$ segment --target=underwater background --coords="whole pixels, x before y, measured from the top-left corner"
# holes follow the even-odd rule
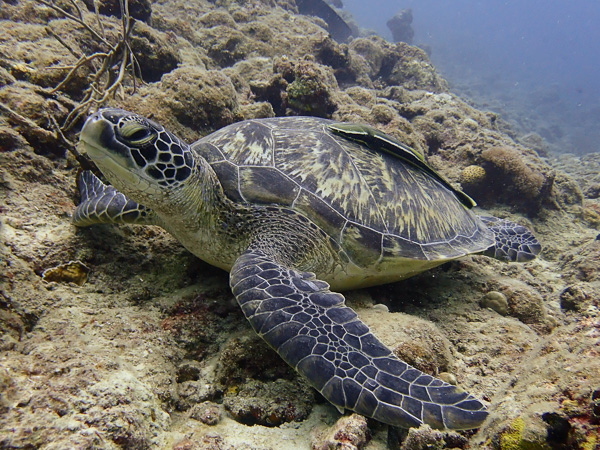
[[[117,0],[4,0],[0,5],[0,448],[83,449],[446,449],[595,449],[599,447],[600,411],[600,153],[598,148],[597,7],[595,2],[344,1],[292,0],[130,0],[131,27],[125,26]],[[87,113],[101,105],[124,108],[152,118],[190,143],[236,121],[265,117],[309,115],[369,124],[412,147],[449,181],[478,201],[477,212],[509,219],[533,229],[544,248],[539,258],[527,263],[506,263],[474,254],[397,283],[344,293],[347,302],[396,355],[423,371],[450,380],[485,402],[491,415],[478,430],[395,429],[349,412],[341,415],[280,359],[252,330],[230,292],[227,274],[193,257],[162,228],[129,225],[76,228],[70,221],[80,197],[76,181],[79,170],[93,168],[76,144]],[[406,42],[395,42],[386,24],[394,15]]]
[[[393,38],[385,22],[399,10],[410,7],[413,17],[414,43],[428,46],[431,51],[430,58],[440,72],[448,81],[452,90],[479,106],[499,112],[521,133],[535,132],[544,138],[552,152],[581,154],[598,151],[600,139],[600,44],[600,30],[597,25],[600,21],[600,4],[590,0],[566,2],[560,0],[538,1],[480,1],[460,0],[449,2],[430,0],[397,1],[389,0],[378,1],[375,5],[357,0],[348,0],[343,3],[362,27],[368,28],[389,39]]]

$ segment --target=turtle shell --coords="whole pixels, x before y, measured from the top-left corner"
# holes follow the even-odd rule
[[[333,121],[311,117],[287,117],[250,120],[233,124],[205,137],[193,144],[192,148],[210,163],[220,180],[226,195],[233,201],[247,204],[278,205],[296,210],[317,224],[345,249],[349,257],[363,267],[389,258],[399,257],[418,260],[432,260],[449,259],[484,250],[494,244],[493,234],[457,197],[448,187],[425,171],[386,151],[381,151],[331,131]]]

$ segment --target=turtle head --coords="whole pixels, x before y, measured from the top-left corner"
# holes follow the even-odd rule
[[[141,116],[120,109],[106,108],[98,111],[88,118],[81,132],[80,140],[86,152],[112,184],[119,190],[140,203],[150,206],[153,198],[161,198],[182,186],[194,171],[195,161],[188,145],[156,123]]]

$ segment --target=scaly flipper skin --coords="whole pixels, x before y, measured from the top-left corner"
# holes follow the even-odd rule
[[[86,226],[101,223],[122,223],[153,224],[154,214],[149,209],[130,200],[111,186],[107,186],[90,171],[84,171],[79,176],[78,184],[80,192],[81,201],[74,211],[73,218],[73,224],[77,226]]]
[[[513,222],[491,216],[480,216],[480,218],[489,229],[493,231],[496,239],[495,245],[491,247],[484,254],[495,258],[501,260],[516,262],[525,262],[533,260],[540,252],[542,248],[540,244],[531,231],[524,227]]]
[[[300,373],[330,402],[340,408],[345,408],[394,426],[411,427],[425,423],[435,428],[470,429],[478,427],[487,416],[484,405],[466,392],[423,373],[401,361],[369,331],[368,327],[359,320],[355,312],[344,304],[344,296],[330,291],[327,283],[316,279],[312,273],[296,271],[279,263],[272,257],[259,250],[248,250],[237,259],[230,273],[230,285],[245,315],[257,333],[278,352],[283,359]]]

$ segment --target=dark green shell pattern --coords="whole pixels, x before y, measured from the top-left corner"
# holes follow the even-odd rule
[[[343,247],[350,258],[360,266],[370,265],[391,258],[430,260],[449,259],[484,250],[494,244],[494,236],[473,213],[466,208],[452,191],[425,171],[386,151],[378,151],[355,140],[333,132],[328,128],[334,121],[310,117],[288,117],[246,121],[228,126],[196,142],[192,148],[210,163],[220,180],[226,195],[235,202],[250,204],[277,204],[300,212],[318,225]]]

